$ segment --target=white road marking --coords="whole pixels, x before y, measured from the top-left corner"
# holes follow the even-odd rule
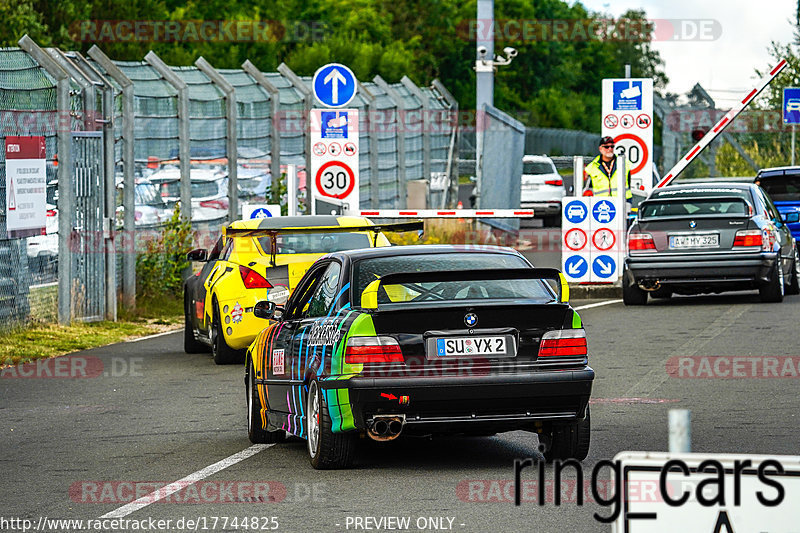
[[[150,339],[170,334],[180,331],[180,328],[175,329],[143,337],[132,339],[125,342],[136,342]]]
[[[620,299],[615,299],[613,300],[609,300],[591,304],[575,307],[573,309],[575,311],[613,304],[620,303],[624,300]]]
[[[255,444],[220,461],[193,473],[179,480],[162,487],[151,493],[101,516],[100,519],[113,518],[121,518],[169,496],[199,481],[263,451],[275,444]]]

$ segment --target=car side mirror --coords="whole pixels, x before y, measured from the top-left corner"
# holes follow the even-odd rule
[[[276,314],[282,316],[284,309],[273,302],[262,300],[255,304],[253,311],[255,317],[263,319],[271,320],[277,319]]]
[[[208,254],[207,250],[203,249],[195,249],[187,253],[187,260],[191,261],[200,262],[206,262],[208,259]]]
[[[800,222],[800,212],[790,212],[782,215],[782,217],[781,217],[785,223],[796,223]]]

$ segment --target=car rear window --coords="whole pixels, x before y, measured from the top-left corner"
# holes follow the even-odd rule
[[[773,201],[800,201],[800,175],[788,176],[783,176],[761,177],[760,186],[766,191]]]
[[[321,233],[278,235],[276,239],[276,254],[326,253],[370,247],[370,236],[365,233],[344,232],[340,233],[321,232]],[[271,240],[269,236],[258,237],[259,244],[266,255],[271,255]]]
[[[354,304],[359,306],[361,293],[374,280],[389,274],[400,273],[452,271],[513,268],[529,268],[529,264],[520,257],[510,254],[488,253],[446,253],[385,257],[364,259],[355,263],[353,268]],[[378,293],[378,303],[421,302],[437,302],[482,299],[533,299],[549,301],[553,299],[552,294],[541,280],[484,280],[401,284],[385,286]]]
[[[551,164],[547,162],[523,162],[523,174],[529,175],[550,174],[555,172],[555,170]]]
[[[749,212],[749,207],[743,199],[690,199],[686,198],[682,201],[649,201],[640,206],[640,217],[649,219],[663,217],[698,216],[733,215],[747,216]]]

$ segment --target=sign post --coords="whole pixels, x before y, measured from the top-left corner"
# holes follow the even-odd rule
[[[46,226],[46,175],[45,138],[41,136],[7,136],[5,140],[6,175],[6,230],[9,237],[23,237],[39,235]]]
[[[312,86],[316,100],[328,109],[312,109],[309,121],[311,128],[311,165],[310,174],[311,186],[312,214],[347,214],[359,210],[359,115],[357,109],[342,109],[355,97],[358,83],[352,71],[344,65],[331,63],[318,69],[313,77]]]
[[[631,173],[631,188],[649,192],[653,186],[653,80],[648,78],[636,79],[604,79],[602,83],[602,119],[601,135],[614,137],[617,155],[626,157]]]
[[[800,88],[784,88],[783,93],[783,120],[784,124],[791,124],[792,128],[791,143],[791,166],[795,165],[796,124],[800,123]]]

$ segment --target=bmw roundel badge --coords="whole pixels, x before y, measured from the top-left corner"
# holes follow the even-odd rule
[[[464,318],[464,321],[467,326],[471,328],[472,327],[476,326],[478,322],[478,318],[476,314],[474,313],[467,313]]]
[[[697,224],[696,221],[692,220],[689,223],[689,227],[692,228],[696,228]]]

